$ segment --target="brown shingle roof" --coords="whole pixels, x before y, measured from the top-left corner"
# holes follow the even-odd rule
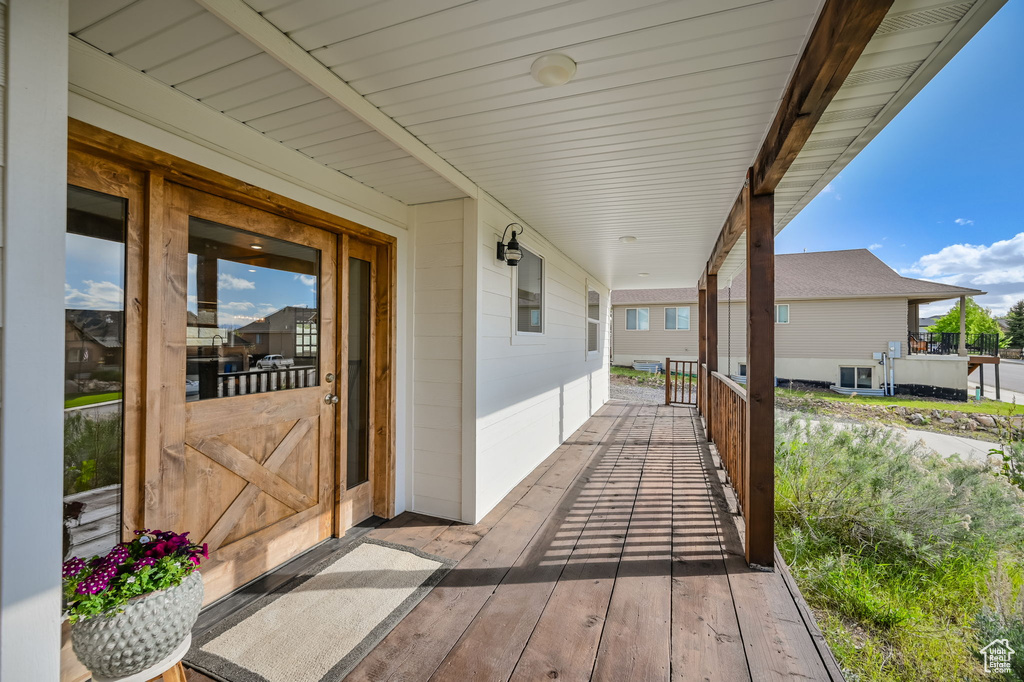
[[[777,300],[817,298],[886,297],[902,297],[938,300],[966,295],[973,296],[986,293],[978,290],[904,277],[893,270],[867,249],[847,250],[777,255],[775,260],[776,274],[776,296]],[[697,288],[675,288],[671,289],[649,289],[615,290],[611,295],[612,305],[623,304],[691,303],[697,301]],[[745,298],[745,275],[741,274],[733,281],[731,294],[734,299]],[[727,282],[719,281],[720,289],[725,289]]]

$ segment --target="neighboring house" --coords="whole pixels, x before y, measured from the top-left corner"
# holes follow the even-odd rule
[[[263,355],[278,354],[286,358],[294,358],[299,365],[311,361],[315,362],[317,342],[316,309],[288,306],[234,330],[235,334],[240,337],[239,344],[249,346],[253,360],[259,360]]]
[[[898,393],[966,399],[969,358],[957,356],[955,343],[943,349],[933,343],[929,353],[918,353],[919,305],[985,292],[901,276],[866,249],[852,250],[776,255],[776,374],[781,384],[790,382],[813,386],[880,389],[883,382],[882,365],[872,354],[889,352],[890,341],[900,345],[900,355],[893,368]],[[698,359],[697,288],[616,290],[612,292],[613,316],[612,365],[628,365],[641,360]],[[742,274],[731,283],[719,284],[719,368],[731,375],[746,375],[746,280]]]
[[[65,476],[60,412],[66,340],[83,341],[65,316],[68,280],[98,307],[122,310],[123,444],[118,526],[124,539],[141,527],[187,531],[211,551],[201,570],[207,603],[241,590],[253,579],[370,519],[399,517],[413,531],[426,516],[457,522],[461,540],[421,537],[424,552],[466,550],[440,596],[463,606],[403,641],[401,659],[419,670],[373,670],[380,679],[427,679],[470,626],[461,617],[482,610],[506,568],[570,556],[559,526],[604,516],[594,485],[609,475],[606,496],[621,496],[620,478],[641,481],[628,445],[608,440],[589,461],[579,448],[649,421],[637,404],[590,421],[609,399],[610,290],[722,281],[749,266],[753,333],[763,356],[749,367],[748,386],[760,394],[775,373],[771,313],[773,239],[993,16],[1001,0],[870,2],[859,0],[722,2],[368,2],[211,0],[0,0],[0,284],[0,679],[61,679],[61,531]],[[592,607],[579,591],[608,594],[595,612],[616,619],[566,647],[553,633],[578,634],[580,608],[516,631],[574,661],[565,667],[533,649],[533,680],[553,673],[585,678],[596,658],[629,667],[638,649],[660,640],[664,674],[670,641],[684,640],[673,665],[686,667],[703,642],[727,644],[734,677],[762,675],[742,661],[748,649],[771,665],[812,658],[827,677],[813,643],[779,646],[755,634],[715,635],[721,609],[704,578],[688,584],[646,548],[612,553],[638,563],[611,574],[636,581],[628,589],[573,580],[550,601]],[[905,338],[917,304],[969,291],[897,278],[867,256],[848,278],[831,268],[801,269],[779,340],[780,376],[835,382],[841,366],[871,367],[871,351]],[[730,402],[755,428],[744,508],[746,561],[764,568],[775,562],[770,492],[774,416],[772,400]],[[286,358],[318,345],[312,380],[246,369],[248,342],[272,352],[274,329],[231,332],[227,311],[252,313],[307,301],[317,317]],[[635,355],[696,357],[697,307],[678,296],[630,305],[655,334],[671,306],[676,347],[651,345]],[[657,437],[659,452],[695,466],[701,419],[683,406],[677,428]],[[742,286],[732,287],[732,366],[742,357]],[[690,628],[668,628],[672,613],[698,602],[711,604]],[[202,360],[226,390],[197,390],[187,371]],[[495,256],[511,224],[523,257],[516,268]],[[512,569],[513,601],[538,605],[536,587]],[[905,358],[896,364],[899,381],[923,384],[933,371],[914,372]],[[706,522],[675,504],[667,518],[684,529]],[[757,613],[766,595],[749,583],[745,605],[730,612]],[[629,619],[641,597],[665,610],[655,618]],[[740,569],[732,559],[709,570],[717,582]],[[68,647],[64,680],[83,680]],[[664,498],[644,473],[640,497]],[[709,437],[736,436],[738,416]],[[666,593],[644,598],[649,575]],[[820,355],[795,370],[808,345]],[[443,648],[432,637],[440,630],[455,638]],[[964,360],[946,360],[959,377]],[[624,524],[613,534],[635,541]]]
[[[931,316],[929,317],[924,317],[920,318],[919,323],[919,332],[928,332],[930,327],[934,325],[942,316]]]

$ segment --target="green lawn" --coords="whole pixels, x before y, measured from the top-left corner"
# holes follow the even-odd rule
[[[962,402],[951,402],[899,397],[847,396],[826,391],[811,391],[779,388],[775,390],[778,396],[794,399],[809,398],[868,405],[879,405],[883,406],[898,405],[916,411],[939,410],[952,410],[968,413],[980,413],[994,415],[1024,414],[1024,405],[1017,405],[985,399],[981,404],[972,401]]]
[[[69,408],[78,407],[116,400],[120,400],[123,397],[121,392],[104,393],[82,396],[65,401],[65,409]]]

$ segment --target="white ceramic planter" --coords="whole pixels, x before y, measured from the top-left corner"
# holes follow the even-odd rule
[[[80,620],[71,626],[72,649],[83,665],[95,674],[106,677],[124,677],[143,670],[169,655],[188,635],[198,616],[204,593],[201,575],[195,571],[178,586],[138,597],[129,601],[125,606],[123,612]]]

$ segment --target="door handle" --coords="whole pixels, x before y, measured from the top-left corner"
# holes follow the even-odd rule
[[[340,399],[337,395],[329,393],[330,394],[325,395],[324,400],[325,404],[331,405],[338,403]]]

